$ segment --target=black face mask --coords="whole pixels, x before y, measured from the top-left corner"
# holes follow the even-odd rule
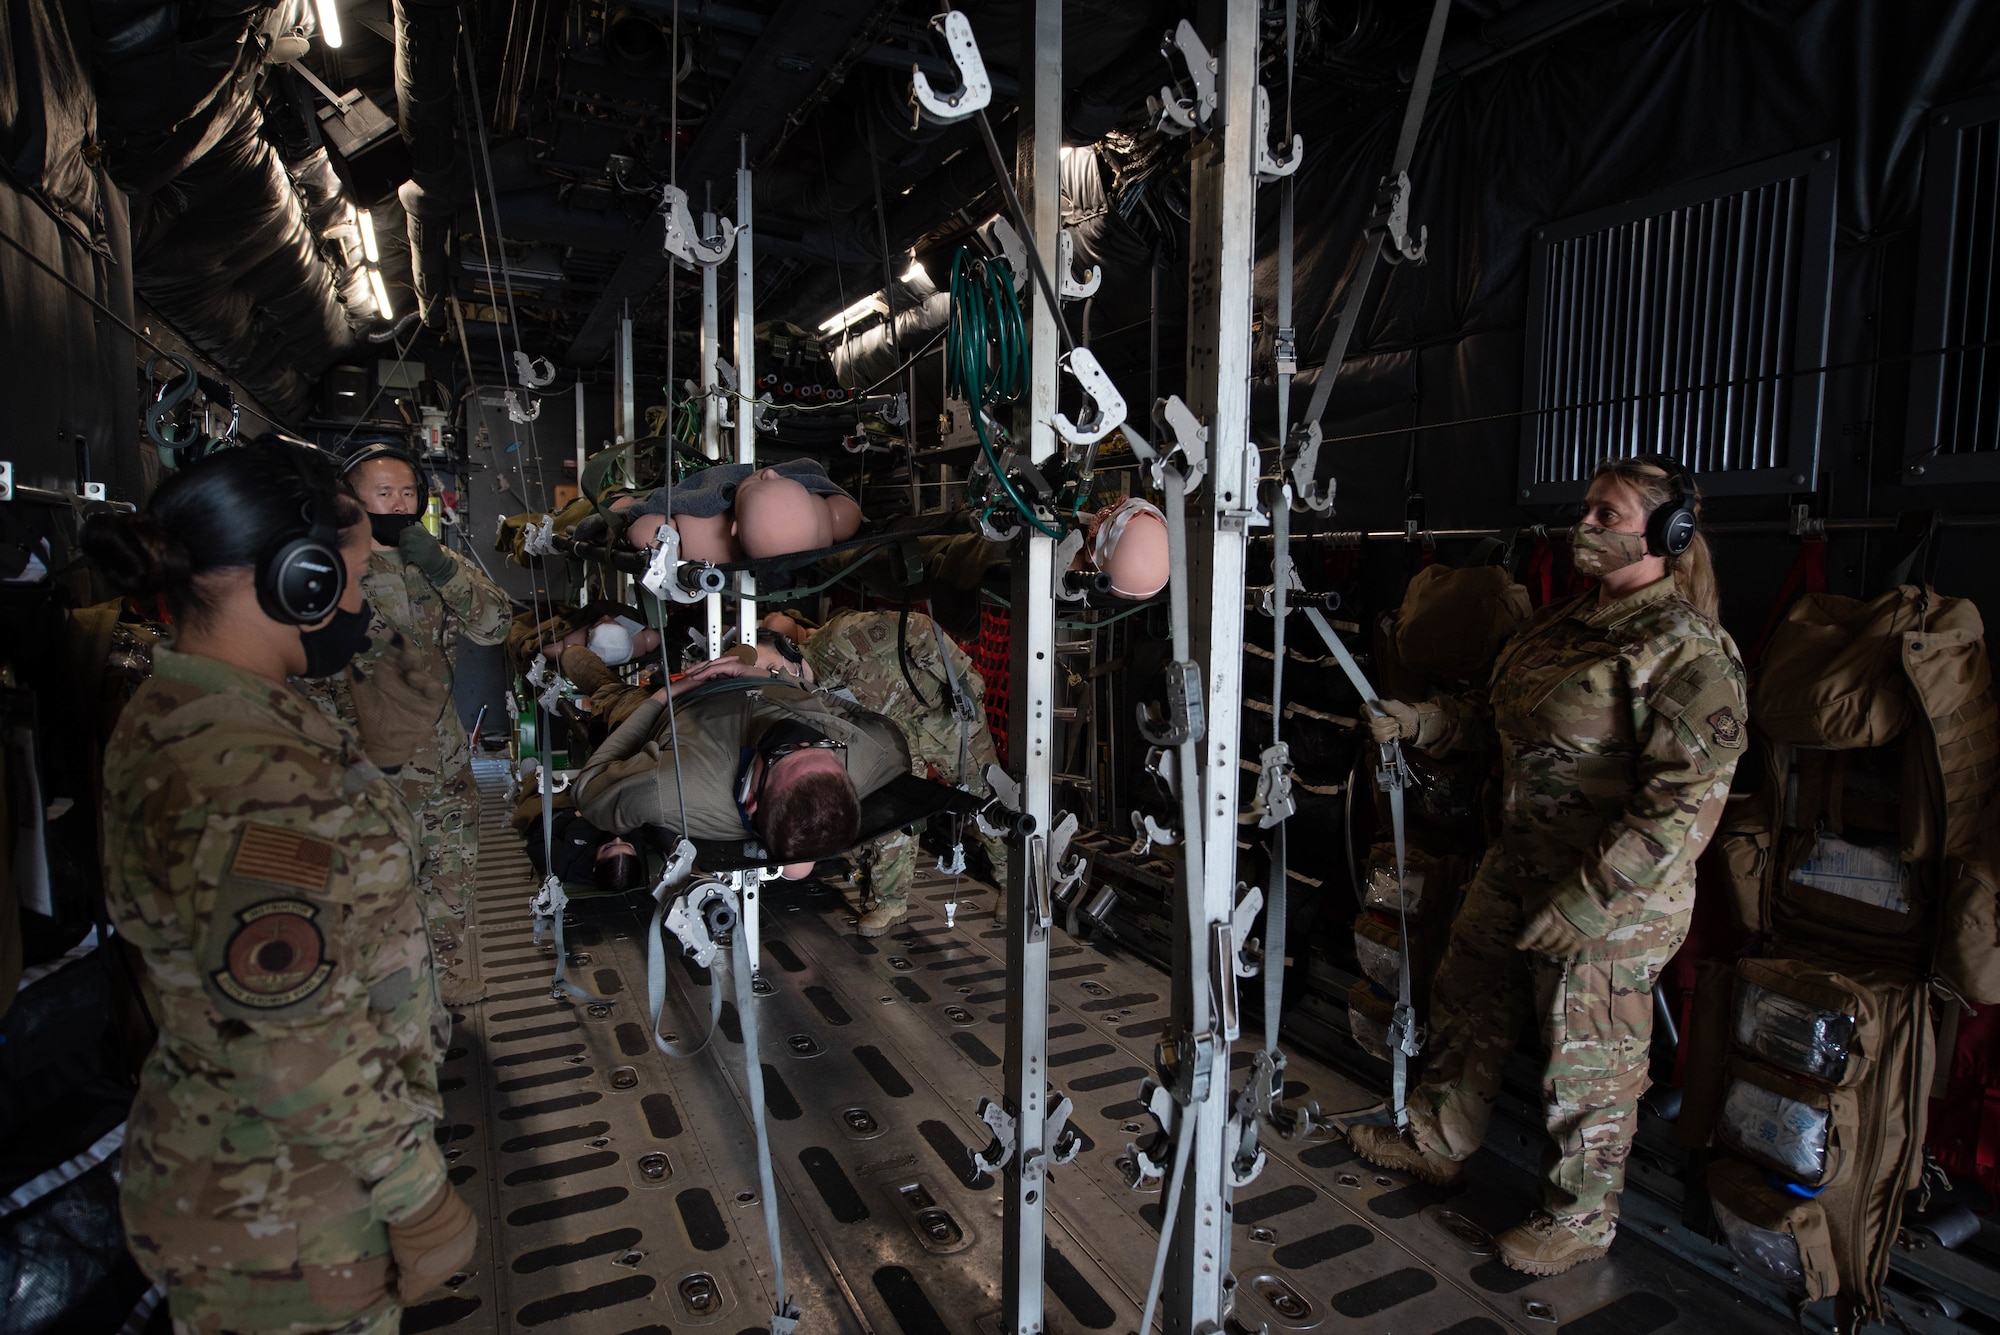
[[[366,633],[371,617],[371,610],[365,599],[358,613],[336,608],[329,621],[316,629],[301,629],[300,634],[306,657],[306,667],[300,675],[307,678],[330,678],[342,672],[355,656],[370,647],[371,641]]]
[[[401,532],[410,525],[419,521],[420,516],[415,514],[378,514],[370,512],[369,519],[373,540],[384,546],[395,547]]]

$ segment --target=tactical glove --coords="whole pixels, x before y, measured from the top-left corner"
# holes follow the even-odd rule
[[[387,650],[365,668],[349,668],[350,692],[364,749],[375,766],[391,774],[413,759],[426,745],[434,744],[437,724],[449,702],[449,686],[437,676],[417,646],[396,632]]]
[[[1518,948],[1552,959],[1568,959],[1579,956],[1594,940],[1574,926],[1553,902],[1546,904],[1532,916],[1516,944]]]
[[[432,534],[420,523],[413,523],[403,529],[397,538],[397,548],[404,559],[414,566],[435,586],[441,586],[457,573],[457,563]]]
[[[464,1269],[473,1257],[477,1236],[476,1218],[454,1188],[447,1183],[407,1221],[387,1227],[399,1297],[408,1306],[441,1286],[446,1279]]]
[[[1380,700],[1379,704],[1386,713],[1386,717],[1370,717],[1367,722],[1371,738],[1380,746],[1396,740],[1409,741],[1420,747],[1431,746],[1443,736],[1446,721],[1444,711],[1433,701],[1427,700],[1411,705],[1395,700]]]

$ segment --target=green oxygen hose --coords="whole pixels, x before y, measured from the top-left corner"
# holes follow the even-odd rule
[[[950,316],[946,348],[947,392],[967,402],[973,425],[992,475],[1023,519],[1044,535],[1060,541],[1064,532],[1041,519],[1021,496],[1003,470],[986,430],[985,409],[1018,400],[1028,379],[1027,337],[1010,270],[1004,261],[979,259],[961,247],[954,257],[950,289]]]

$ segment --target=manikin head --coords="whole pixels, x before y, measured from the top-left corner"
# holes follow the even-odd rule
[[[1139,497],[1129,497],[1099,512],[1088,543],[1091,565],[1110,578],[1113,595],[1139,601],[1153,596],[1166,586],[1171,568],[1168,534],[1165,521],[1158,509]]]

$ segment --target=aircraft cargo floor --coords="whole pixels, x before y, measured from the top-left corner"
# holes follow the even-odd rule
[[[480,761],[484,806],[475,957],[489,996],[463,1012],[443,1075],[453,1176],[483,1222],[479,1255],[451,1291],[407,1312],[403,1331],[715,1332],[748,1335],[767,1328],[773,1293],[733,1007],[707,1053],[678,1063],[659,1054],[647,1035],[644,918],[572,906],[572,975],[607,999],[601,1008],[549,999],[552,948],[535,945],[527,908],[535,877],[505,818],[502,764]],[[982,1095],[998,1093],[1007,999],[991,888],[964,881],[955,928],[939,907],[949,888],[935,873],[918,885],[907,924],[875,943],[858,939],[842,891],[816,883],[765,887],[760,1033],[788,1276],[808,1334],[998,1335],[1002,1242],[999,1191],[969,1161],[987,1137],[974,1112]],[[1635,1198],[1608,1262],[1534,1281],[1494,1260],[1489,1233],[1517,1220],[1532,1201],[1532,1178],[1504,1154],[1481,1155],[1455,1194],[1375,1172],[1326,1135],[1274,1146],[1262,1177],[1236,1195],[1237,1324],[1250,1331],[1368,1330],[1413,1335],[1635,1335],[1792,1330],[1793,1324],[1732,1290],[1727,1253],[1716,1247],[1710,1274],[1648,1242],[1647,1230],[1677,1227]],[[1156,1242],[1160,1193],[1128,1190],[1117,1160],[1149,1125],[1135,1100],[1167,1003],[1167,979],[1151,967],[1061,937],[1051,953],[1050,1075],[1074,1099],[1086,1149],[1051,1177],[1048,1330],[1064,1335],[1135,1330]],[[1308,1058],[1292,1055],[1293,1092],[1330,1111],[1366,1107],[1380,1096]],[[706,971],[672,962],[664,1030],[687,1029],[707,1014]]]

